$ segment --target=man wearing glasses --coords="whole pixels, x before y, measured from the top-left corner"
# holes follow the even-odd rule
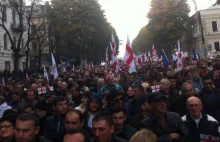
[[[204,112],[212,116],[219,122],[220,122],[220,90],[216,88],[214,88],[214,84],[213,79],[211,76],[208,75],[203,77],[203,88],[199,94],[199,98],[201,99],[203,106],[203,108]]]

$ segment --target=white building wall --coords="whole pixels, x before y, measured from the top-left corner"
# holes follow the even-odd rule
[[[8,35],[7,38],[7,47],[8,48],[4,49],[4,35],[6,32],[1,26],[0,28],[0,70],[4,70],[5,68],[5,61],[9,61],[10,63],[10,70],[12,71],[14,69],[13,56],[12,57],[13,53],[11,49],[10,50],[11,45]],[[11,8],[7,7],[6,10],[7,19],[5,23],[4,23],[9,32],[12,37],[12,40],[15,36],[18,43],[18,40],[20,32],[13,31],[11,28],[11,24],[13,23],[13,18],[12,20],[13,15],[12,12],[13,10]],[[23,69],[23,62],[25,62],[25,57],[21,57],[19,61],[19,68],[22,69]],[[19,18],[17,13],[16,16],[16,24],[19,24]],[[27,37],[25,33],[24,34],[23,39],[25,44]],[[2,14],[0,11],[0,16],[2,16]],[[26,25],[26,22],[24,22],[24,25]],[[24,17],[23,21],[25,19]]]

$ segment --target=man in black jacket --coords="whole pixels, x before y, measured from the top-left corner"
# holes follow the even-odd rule
[[[103,115],[99,114],[97,115],[93,118],[92,123],[93,124],[92,127],[94,138],[92,138],[90,142],[127,142],[127,141],[118,137],[114,135],[113,136],[114,128],[114,123],[112,119],[109,115]]]
[[[65,97],[61,96],[57,96],[54,100],[53,105],[53,109],[55,110],[55,114],[52,116],[46,119],[45,126],[45,137],[50,140],[54,142],[61,142],[65,133],[65,124],[64,126],[65,120],[65,115],[67,111],[67,103]]]
[[[201,99],[203,106],[203,108],[204,112],[212,116],[219,122],[220,122],[220,90],[213,87],[214,84],[213,79],[211,76],[208,75],[203,77],[203,88],[199,94],[199,98]]]
[[[216,142],[220,140],[219,124],[218,123],[212,116],[205,114],[207,113],[202,112],[202,108],[203,108],[202,104],[199,98],[195,97],[191,97],[189,98],[188,98],[186,106],[187,106],[188,113],[184,116],[183,115],[182,119],[187,126],[189,130],[189,136],[190,142],[211,141]]]
[[[135,134],[137,130],[131,126],[127,124],[126,123],[126,110],[123,108],[119,106],[114,106],[112,109],[111,114],[114,124],[115,129],[114,130],[114,134],[119,137],[129,141],[131,137]]]
[[[149,95],[148,100],[148,102],[151,108],[151,114],[147,118],[142,121],[142,128],[148,129],[150,130],[157,135],[158,141],[159,142],[165,142],[180,141],[184,141],[184,142],[188,140],[188,131],[187,127],[186,127],[178,114],[166,111],[166,96],[165,96],[159,92],[156,92]]]
[[[38,135],[39,130],[40,130],[39,124],[39,120],[36,115],[26,113],[19,116],[16,121],[15,132],[15,138],[11,141],[14,142],[19,142],[23,141],[32,142],[51,142],[42,136]]]

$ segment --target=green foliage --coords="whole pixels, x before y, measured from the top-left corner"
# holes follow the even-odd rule
[[[53,28],[59,35],[59,42],[56,46],[56,50],[65,55],[74,57],[78,59],[86,59],[96,61],[100,61],[105,59],[105,50],[107,46],[109,47],[110,40],[111,38],[111,34],[114,30],[110,24],[104,16],[104,12],[99,4],[96,0],[83,0],[78,2],[71,0],[51,0],[52,8],[50,12],[50,17],[51,17],[50,21]],[[117,46],[118,47],[119,40],[114,31],[115,34]]]
[[[147,28],[151,34],[149,35],[153,42],[156,46],[157,47],[169,48],[173,48],[177,43],[177,40],[181,38],[185,31],[184,23],[187,22],[188,18],[189,18],[188,15],[190,11],[190,9],[187,3],[187,0],[152,0],[151,3],[151,8],[148,14],[149,22],[147,26]]]
[[[146,26],[142,28],[139,32],[137,36],[133,41],[132,44],[132,48],[134,52],[134,53],[143,52],[150,51],[153,43],[152,38],[152,33],[148,30]]]

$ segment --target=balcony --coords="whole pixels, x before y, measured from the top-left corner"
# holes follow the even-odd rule
[[[26,29],[25,25],[22,26],[22,28],[20,24],[18,24],[12,23],[11,25],[11,29],[15,31],[20,32],[27,30]]]

